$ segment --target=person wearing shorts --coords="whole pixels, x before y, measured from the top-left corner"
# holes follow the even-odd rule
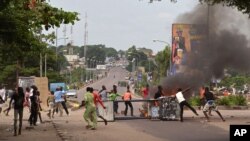
[[[210,121],[207,113],[209,110],[214,111],[219,115],[222,121],[226,121],[225,120],[222,116],[217,107],[215,103],[215,98],[213,93],[209,91],[209,88],[207,87],[205,87],[205,91],[204,95],[206,102],[206,103],[203,109],[203,112],[208,122]]]

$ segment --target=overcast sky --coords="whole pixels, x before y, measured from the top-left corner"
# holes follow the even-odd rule
[[[103,44],[108,47],[112,47],[118,50],[125,50],[134,45],[137,47],[144,47],[152,49],[155,53],[164,49],[165,44],[158,42],[159,43],[151,41],[154,39],[162,40],[171,43],[171,27],[175,20],[177,16],[183,13],[190,11],[198,4],[198,0],[180,0],[176,3],[171,3],[170,0],[162,0],[162,2],[155,2],[151,4],[148,3],[149,0],[50,0],[50,5],[69,11],[74,11],[80,13],[79,17],[81,20],[76,23],[73,27],[73,35],[72,37],[74,45],[80,46],[84,45],[84,34],[85,12],[87,12],[88,18],[88,44],[92,45],[95,44]],[[58,38],[63,37],[63,27],[58,30]],[[67,37],[70,37],[70,26],[67,26]],[[64,40],[58,40],[58,45],[64,44]]]

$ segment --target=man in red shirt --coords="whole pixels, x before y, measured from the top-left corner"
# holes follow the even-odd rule
[[[146,99],[148,98],[149,92],[149,85],[148,84],[145,86],[147,87],[142,90],[143,94],[143,98]]]
[[[98,93],[98,91],[94,90],[93,92],[95,107],[96,105],[96,112],[97,116],[103,120],[105,124],[106,125],[107,125],[107,121],[104,117],[100,115],[98,107],[98,103],[100,103],[103,108],[106,109],[106,108],[103,103]]]

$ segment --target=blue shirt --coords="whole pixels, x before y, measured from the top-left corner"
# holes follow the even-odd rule
[[[55,99],[56,104],[58,102],[60,102],[64,101],[64,97],[63,99],[64,93],[61,91],[57,91],[54,93]]]

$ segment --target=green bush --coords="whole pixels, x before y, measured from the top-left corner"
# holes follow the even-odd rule
[[[201,106],[201,101],[199,97],[200,96],[193,96],[195,97],[191,97],[188,101],[191,106]]]
[[[219,105],[232,106],[245,106],[247,105],[247,101],[245,97],[241,95],[231,95],[229,96],[223,97],[217,100],[217,104]]]
[[[229,106],[229,101],[230,101],[228,97],[224,97],[222,98],[221,98],[216,101],[217,105],[222,105],[227,106],[225,105]]]

